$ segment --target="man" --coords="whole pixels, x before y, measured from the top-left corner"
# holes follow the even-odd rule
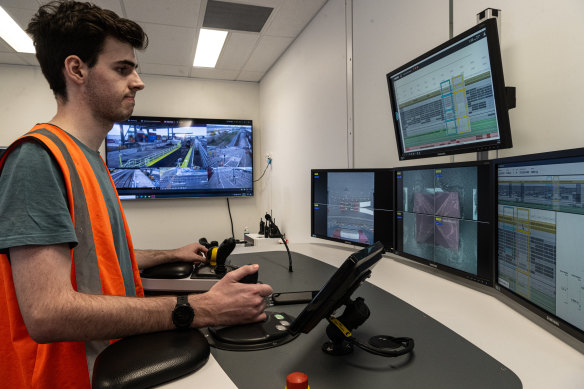
[[[206,293],[188,296],[188,302],[194,311],[194,321],[187,323],[173,322],[172,313],[178,304],[176,297],[136,298],[144,296],[138,270],[171,261],[203,262],[206,248],[196,243],[171,251],[149,251],[133,250],[128,228],[110,177],[97,150],[115,122],[127,119],[133,112],[136,93],[145,87],[136,71],[137,65],[134,49],[145,49],[148,40],[140,25],[87,3],[57,1],[42,6],[29,25],[27,32],[33,36],[39,62],[57,101],[57,113],[49,123],[39,124],[10,147],[0,162],[0,342],[2,385],[15,388],[30,387],[89,387],[94,358],[108,345],[110,339],[186,326],[197,327],[255,322],[265,319],[265,297],[273,292],[270,286],[238,283],[239,279],[257,271],[257,265],[246,266],[229,273]]]

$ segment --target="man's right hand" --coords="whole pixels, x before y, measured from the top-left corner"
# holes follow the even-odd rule
[[[206,293],[189,296],[189,301],[195,311],[195,320],[193,325],[197,327],[244,324],[265,320],[266,297],[273,293],[272,287],[265,284],[247,284],[238,282],[244,277],[258,271],[259,264],[243,266],[233,271],[229,272]]]

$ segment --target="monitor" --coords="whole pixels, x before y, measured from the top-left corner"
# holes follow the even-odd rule
[[[401,256],[480,284],[492,286],[494,279],[493,251],[492,246],[494,242],[493,209],[494,182],[492,169],[489,161],[472,162],[406,167],[396,170],[396,244],[394,252]]]
[[[208,197],[253,196],[253,133],[251,120],[212,119],[157,117],[134,116],[127,121],[116,123],[106,136],[106,163],[113,179],[114,184],[122,199],[193,197]]]
[[[392,117],[400,160],[508,148],[512,147],[511,134],[496,20],[490,18],[387,74]]]
[[[346,303],[353,293],[371,274],[371,270],[381,258],[384,251],[384,246],[379,242],[377,242],[349,256],[336,271],[320,290],[312,300],[303,310],[292,323],[288,329],[291,334],[308,333],[321,321],[329,317],[336,310]]]
[[[394,178],[392,169],[312,169],[311,174],[311,233],[313,237],[360,246],[368,246],[379,240],[389,252],[393,246],[393,219],[394,215],[393,192]]]
[[[495,160],[498,186],[497,201],[498,220],[496,288],[520,304],[580,341],[584,340],[584,149],[576,149]]]

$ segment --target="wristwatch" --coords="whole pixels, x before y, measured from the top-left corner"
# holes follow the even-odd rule
[[[188,296],[177,296],[177,303],[172,313],[172,320],[176,327],[180,329],[185,329],[189,328],[194,319],[195,313],[188,301]]]

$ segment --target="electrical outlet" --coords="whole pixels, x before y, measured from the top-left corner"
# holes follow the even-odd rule
[[[269,165],[271,164],[273,157],[272,159],[272,154],[270,153],[266,153],[266,164]]]

